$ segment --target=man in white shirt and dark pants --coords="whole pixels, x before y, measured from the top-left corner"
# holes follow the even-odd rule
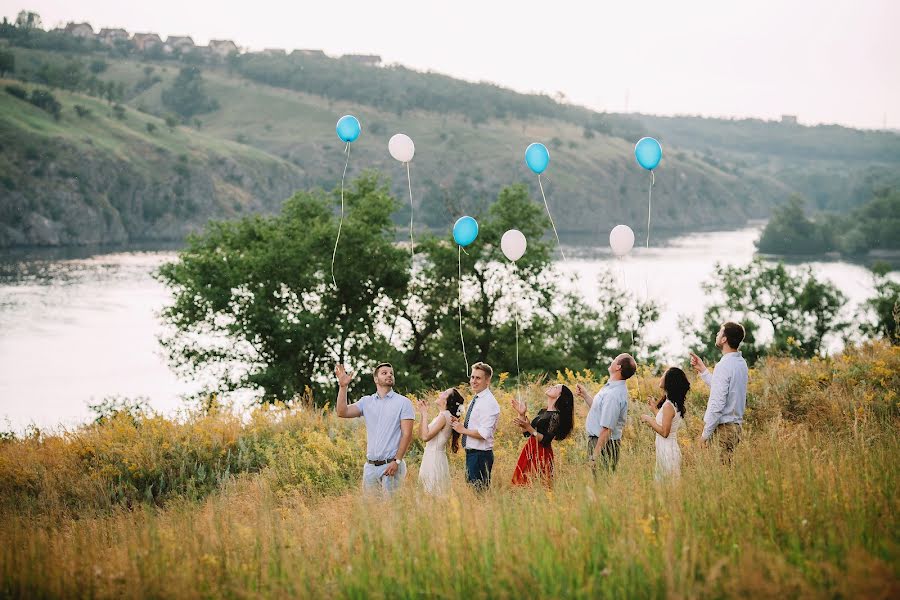
[[[724,354],[712,373],[695,353],[690,353],[691,366],[699,373],[701,378],[710,388],[710,395],[704,419],[705,426],[701,438],[702,444],[707,445],[714,435],[723,453],[723,462],[730,463],[734,450],[741,438],[743,416],[745,411],[749,372],[747,364],[738,348],[745,335],[744,329],[739,323],[725,322],[717,334],[715,344]]]
[[[467,409],[464,421],[453,420],[453,429],[462,435],[461,444],[466,452],[466,460],[467,482],[480,492],[489,488],[492,467],[494,461],[493,448],[494,436],[500,412],[499,404],[489,388],[493,370],[487,363],[477,362],[471,367],[470,386],[474,396]]]

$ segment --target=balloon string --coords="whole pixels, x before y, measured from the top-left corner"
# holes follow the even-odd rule
[[[461,287],[461,260],[462,246],[458,244],[458,301],[459,323],[460,334],[463,354],[466,366],[466,375],[468,378],[469,372],[469,366],[467,358],[464,340],[462,321],[461,304],[462,306]]]
[[[339,223],[339,227],[334,248],[331,266],[331,271],[334,287],[337,288],[334,270],[336,255],[342,227],[342,223],[344,216],[344,183],[350,157],[350,144],[348,141],[346,144],[345,152],[347,156],[341,180],[341,215]]]
[[[650,187],[648,193],[648,218],[647,233],[646,248],[649,249],[651,218],[652,189],[655,182],[655,175],[652,170],[650,171],[651,177],[651,182]]]
[[[623,291],[626,295],[630,292],[629,287],[627,282],[627,278],[626,271],[624,265],[624,258],[620,256],[617,256],[616,259],[617,260],[622,281]],[[632,348],[634,345],[634,328],[630,327],[631,338],[632,342]]]
[[[519,356],[519,332],[518,309],[518,303],[515,299],[520,295],[518,293],[513,296],[515,321],[515,352],[517,371],[517,378],[516,391],[517,399],[521,401],[521,374]],[[517,285],[518,289],[519,278],[516,263],[513,261],[513,269]]]
[[[410,166],[409,162],[406,162],[407,173],[408,177],[409,192],[410,202],[410,210],[411,214],[410,219],[410,231],[411,253],[411,260],[414,260],[414,251],[413,228],[413,209],[414,211],[411,185]]]
[[[547,202],[542,184],[541,175],[542,174],[538,174],[538,180],[540,189],[550,222],[557,240],[559,249],[564,261],[567,262],[567,260],[561,246],[560,240]]]

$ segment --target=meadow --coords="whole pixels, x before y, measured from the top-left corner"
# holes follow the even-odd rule
[[[555,597],[668,598],[776,597],[893,598],[900,596],[900,542],[897,491],[900,480],[900,348],[878,343],[853,348],[833,358],[803,361],[771,357],[752,370],[744,437],[731,466],[723,465],[714,451],[698,446],[707,389],[694,379],[685,427],[679,434],[684,456],[682,479],[674,483],[654,482],[653,433],[639,422],[649,399],[658,396],[657,375],[646,368],[628,382],[632,403],[618,472],[594,477],[585,464],[582,404],[572,437],[556,445],[557,471],[553,487],[511,488],[509,482],[522,440],[508,404],[516,389],[503,373],[493,383],[502,408],[491,491],[479,497],[463,484],[463,455],[450,455],[455,489],[446,499],[426,496],[415,482],[422,442],[414,442],[407,485],[390,503],[358,492],[366,436],[361,422],[341,420],[310,401],[273,405],[242,412],[216,403],[172,417],[124,410],[72,431],[31,431],[25,436],[4,435],[0,448],[0,596],[12,598],[75,597],[242,598],[246,597],[467,598]],[[596,372],[564,372],[554,379],[597,389],[603,380]],[[533,415],[541,403],[541,381],[522,385]]]

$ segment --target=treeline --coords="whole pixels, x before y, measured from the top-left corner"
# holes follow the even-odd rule
[[[807,216],[803,198],[795,195],[790,198],[787,204],[774,210],[773,215],[763,231],[757,245],[761,253],[783,255],[812,255],[834,252],[853,257],[862,256],[873,250],[900,250],[900,188],[880,189],[869,201],[847,215],[821,214],[813,218]]]
[[[163,341],[170,362],[178,371],[206,381],[210,372],[223,374],[204,394],[246,388],[261,390],[264,401],[285,400],[307,395],[322,399],[336,361],[365,367],[388,359],[411,391],[454,385],[466,378],[467,364],[483,359],[506,371],[519,364],[523,373],[539,376],[559,370],[600,369],[620,352],[631,352],[643,365],[660,362],[659,348],[647,341],[649,332],[660,317],[660,307],[652,301],[641,301],[618,288],[609,274],[602,277],[595,298],[562,290],[552,264],[552,250],[544,238],[550,222],[524,186],[505,187],[480,221],[479,236],[463,255],[442,236],[417,239],[414,271],[409,250],[396,246],[390,216],[399,204],[376,175],[365,175],[351,184],[345,195],[347,211],[331,279],[331,260],[338,223],[334,211],[338,198],[321,192],[300,192],[284,203],[281,214],[265,219],[257,217],[210,225],[203,234],[190,239],[179,260],[161,267],[158,277],[173,293],[173,304],[162,312],[169,333]],[[799,272],[758,260],[741,267],[718,267],[706,286],[711,301],[700,323],[681,323],[688,347],[712,358],[715,335],[721,322],[739,315],[748,332],[744,352],[751,363],[766,355],[823,356],[831,339],[886,338],[897,344],[897,321],[900,316],[900,285],[877,273],[877,293],[852,321],[844,317],[847,299],[831,282],[821,281],[809,270]],[[525,233],[529,252],[513,266],[504,258],[499,245],[502,234],[513,227]],[[455,304],[461,294],[462,326]]]
[[[447,112],[462,115],[477,125],[491,119],[551,118],[567,121],[583,127],[585,138],[600,133],[635,141],[646,133],[639,123],[629,118],[598,113],[581,107],[563,104],[546,95],[523,94],[486,82],[472,83],[436,73],[416,71],[399,65],[380,67],[368,66],[349,59],[295,53],[289,56],[232,55],[229,59],[229,68],[249,79],[269,85],[297,90],[333,99],[373,106],[398,115],[414,110],[421,110],[440,113]]]

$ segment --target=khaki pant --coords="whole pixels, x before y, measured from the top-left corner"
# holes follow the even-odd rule
[[[735,447],[740,443],[742,430],[742,425],[738,423],[726,423],[724,424],[719,424],[714,431],[713,435],[722,453],[722,461],[730,464]]]

